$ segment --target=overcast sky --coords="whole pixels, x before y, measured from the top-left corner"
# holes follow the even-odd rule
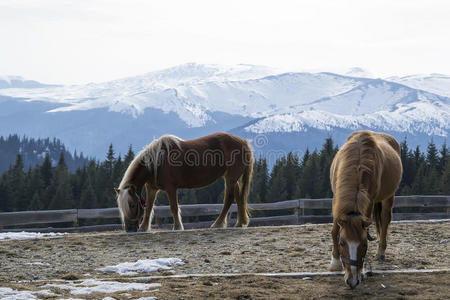
[[[324,1],[314,0],[308,1],[192,0],[173,1],[169,0],[91,0],[87,1],[75,0],[0,0],[0,75],[17,75],[48,83],[63,83],[70,84],[105,81],[148,72],[188,62],[227,64],[247,63],[264,65],[293,70],[330,70],[358,66],[362,67],[379,76],[425,73],[439,73],[450,74],[450,1],[423,0],[341,1],[336,0]]]

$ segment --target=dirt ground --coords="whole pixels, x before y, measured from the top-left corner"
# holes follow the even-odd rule
[[[305,226],[262,227],[258,228],[215,230],[207,229],[179,232],[155,231],[150,233],[130,234],[119,232],[71,234],[58,238],[0,242],[0,286],[32,290],[65,277],[69,273],[75,274],[73,279],[92,278],[122,281],[133,281],[134,276],[122,276],[112,273],[102,273],[96,269],[106,266],[148,258],[177,257],[185,262],[185,266],[177,266],[173,270],[158,272],[150,275],[210,273],[255,273],[316,272],[327,271],[331,250],[330,224]],[[254,277],[170,279],[157,280],[163,286],[150,294],[160,299],[200,299],[209,298],[246,299],[275,299],[328,298],[332,295],[337,298],[360,297],[367,298],[390,297],[397,299],[410,298],[445,299],[450,293],[450,272],[440,274],[406,274],[376,275],[368,278],[354,291],[348,290],[344,285],[342,276],[315,276],[312,280]],[[373,261],[378,242],[369,243],[368,259],[373,269],[384,270],[423,269],[444,269],[450,267],[450,222],[434,223],[400,223],[392,224],[389,244],[386,253],[386,260],[382,262]],[[118,299],[146,296],[146,292],[130,292],[127,296],[117,293],[110,295]],[[62,297],[65,291],[58,291]],[[102,299],[104,294],[95,296]]]

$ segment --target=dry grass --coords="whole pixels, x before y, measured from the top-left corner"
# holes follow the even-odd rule
[[[305,227],[297,226],[253,228],[230,230],[197,230],[181,232],[158,232],[129,235],[120,232],[73,234],[55,239],[12,241],[0,241],[0,286],[10,286],[21,280],[29,281],[29,289],[36,289],[41,282],[59,279],[100,278],[118,280],[133,280],[133,276],[125,279],[119,275],[99,273],[98,268],[123,262],[131,262],[146,258],[173,257],[181,258],[186,264],[175,269],[175,274],[213,273],[319,272],[327,270],[331,249],[330,224]],[[164,280],[159,293],[130,292],[131,295],[156,295],[159,299],[198,298],[261,299],[293,299],[307,295],[317,298],[327,298],[328,291],[339,291],[338,298],[354,295],[343,287],[342,276],[336,277],[316,277],[311,281],[296,279],[254,278],[215,278]],[[386,262],[371,261],[374,269],[415,269],[450,268],[450,222],[439,223],[398,223],[392,225],[389,245],[386,252]],[[389,290],[388,296],[396,299],[429,297],[433,298],[444,292],[448,294],[449,273],[441,275],[388,275],[385,280],[379,275],[369,279],[356,293],[364,298],[381,297]],[[369,260],[376,254],[377,242],[370,242],[368,256]],[[390,283],[392,288],[380,289],[380,281]],[[162,271],[159,275],[170,275],[172,271]],[[117,292],[114,296],[119,299],[126,297]],[[26,284],[21,282],[22,288],[26,288]],[[305,294],[309,289],[311,294]]]

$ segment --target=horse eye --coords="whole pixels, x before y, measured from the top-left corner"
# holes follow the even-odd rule
[[[343,247],[345,246],[345,243],[342,241],[340,241],[339,244],[342,248]]]

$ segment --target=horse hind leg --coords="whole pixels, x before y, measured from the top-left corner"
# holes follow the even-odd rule
[[[224,202],[221,212],[216,220],[211,226],[211,228],[226,228],[227,226],[227,215],[232,203],[233,199],[233,192],[232,192],[234,189],[235,183],[229,182],[230,181],[225,181]]]
[[[175,189],[171,189],[167,191],[166,190],[167,196],[168,195],[170,207],[173,217],[174,222],[173,226],[173,230],[184,230],[184,227],[182,223],[180,210],[179,208],[177,196],[177,190]]]
[[[384,260],[385,258],[385,251],[387,246],[387,242],[388,228],[392,218],[392,208],[393,204],[394,196],[393,196],[388,199],[382,203],[382,205],[380,217],[380,230],[378,250],[376,255],[376,259],[380,260]]]
[[[239,182],[237,182],[235,186],[234,193],[235,200],[237,204],[237,221],[235,225],[235,227],[247,227],[249,223],[249,218],[248,214],[247,203],[244,198],[244,195],[242,195]]]

